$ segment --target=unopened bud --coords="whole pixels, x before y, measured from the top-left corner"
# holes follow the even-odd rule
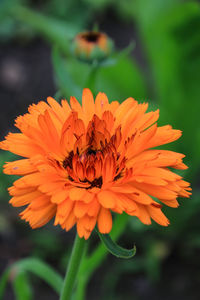
[[[113,43],[111,39],[105,34],[100,32],[94,31],[90,31],[86,32],[80,33],[74,38],[73,45],[73,52],[75,56],[81,60],[91,62],[95,60],[101,61],[110,55],[112,51],[113,47]]]

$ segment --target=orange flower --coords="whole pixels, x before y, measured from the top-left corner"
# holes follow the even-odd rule
[[[26,209],[20,214],[21,218],[29,222],[33,229],[44,225],[55,216],[55,225],[60,224],[62,228],[68,231],[76,224],[79,236],[88,239],[96,224],[101,233],[110,233],[112,226],[112,212],[121,213],[125,212],[130,215],[138,217],[144,224],[151,224],[151,219],[164,226],[170,223],[161,210],[161,204],[153,200],[151,196],[155,197],[168,206],[178,207],[177,196],[189,197],[191,189],[186,181],[182,180],[182,177],[172,172],[169,168],[186,169],[186,165],[181,161],[185,155],[165,150],[157,150],[152,148],[177,140],[181,135],[181,131],[172,129],[170,125],[158,127],[156,123],[159,116],[159,111],[145,113],[149,104],[140,104],[132,98],[128,98],[121,105],[116,101],[109,103],[107,97],[104,93],[99,93],[94,101],[92,94],[89,89],[84,89],[82,99],[82,107],[73,96],[70,100],[70,107],[66,100],[62,100],[61,105],[52,98],[47,99],[48,104],[42,101],[29,107],[29,113],[17,118],[15,125],[22,133],[9,133],[5,140],[0,143],[1,148],[26,158],[6,163],[3,170],[7,174],[14,174],[24,176],[14,182],[13,186],[9,188],[9,192],[12,197],[10,203],[15,207],[27,205]]]

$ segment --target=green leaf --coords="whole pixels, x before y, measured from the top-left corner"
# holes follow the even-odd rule
[[[132,40],[127,47],[126,47],[120,51],[115,54],[114,56],[118,59],[122,57],[126,57],[130,55],[133,50],[134,50],[136,45],[135,41]]]
[[[9,279],[10,269],[7,269],[3,274],[0,279],[0,300],[4,299],[3,298],[4,293],[6,288],[7,283]]]
[[[36,258],[27,258],[16,263],[16,267],[22,270],[27,271],[28,271],[39,277],[49,284],[55,291],[59,294],[62,287],[62,282],[63,282],[62,278],[58,273],[45,263]]]
[[[101,240],[104,244],[108,251],[115,256],[119,258],[121,258],[128,259],[133,257],[136,253],[136,246],[132,247],[134,248],[129,250],[124,248],[123,248],[115,243],[108,234],[102,234],[96,229],[99,236]]]
[[[21,273],[31,272],[32,273],[42,279],[47,283],[48,283],[59,295],[61,290],[63,282],[62,278],[58,273],[45,263],[36,258],[28,258],[19,261],[15,263],[6,270],[1,278],[0,283],[0,299],[3,299],[4,292],[11,273],[15,275],[16,276]],[[14,283],[18,286],[20,284],[21,280],[19,277],[18,282]],[[18,298],[21,299],[23,298]]]
[[[85,0],[83,1],[89,5],[87,6],[92,6],[93,8],[97,10],[98,8],[98,10],[105,9],[105,7],[109,5],[112,1],[113,0],[95,0],[97,1],[89,0]]]
[[[15,296],[17,300],[29,300],[33,299],[32,295],[32,291],[28,278],[27,274],[24,272],[19,272],[14,279],[13,283],[14,293],[15,291]]]
[[[22,22],[27,25],[47,39],[53,44],[58,46],[65,54],[70,54],[70,40],[79,32],[80,28],[74,24],[55,19],[41,14],[35,11],[23,6],[19,5],[13,5],[9,11],[9,15],[16,20]]]
[[[118,58],[115,64],[100,69],[97,75],[97,80],[96,87],[98,91],[105,92],[110,100],[115,99],[121,102],[133,95],[135,99],[140,100],[146,99],[148,94],[147,93],[146,83],[143,75],[138,65],[134,61],[133,59],[127,56],[128,49],[127,52],[121,55],[119,54]]]
[[[59,48],[54,47],[53,49],[52,56],[53,65],[55,72],[58,85],[62,95],[67,98],[72,95],[80,99],[82,94],[81,90],[78,85],[74,82],[72,77],[71,74],[67,68],[65,64],[65,62],[60,53],[58,49]]]
[[[111,66],[116,64],[118,61],[119,60],[124,57],[128,57],[134,49],[135,47],[135,42],[133,41],[131,41],[129,45],[125,48],[120,51],[114,53],[110,56],[98,64],[101,65],[99,66],[106,67]]]
[[[154,0],[150,1],[146,0],[136,0],[136,11],[134,19],[139,30],[148,61],[151,77],[151,89],[148,93],[149,97],[152,95],[158,101],[160,110],[160,124],[169,124],[178,129],[183,130],[183,136],[181,141],[176,144],[170,144],[170,149],[182,153],[186,154],[190,161],[185,163],[190,166],[188,172],[188,176],[195,177],[198,173],[200,161],[200,126],[199,117],[200,103],[199,99],[200,89],[199,81],[200,59],[200,4],[194,1],[188,1],[168,0],[170,1]]]

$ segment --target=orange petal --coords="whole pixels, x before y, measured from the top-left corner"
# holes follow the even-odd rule
[[[58,204],[65,200],[66,200],[67,196],[68,198],[69,192],[68,190],[62,190],[60,191],[56,191],[55,195],[54,193],[53,196],[51,198],[51,202],[54,203]]]
[[[76,111],[77,113],[78,111],[78,117],[81,118],[83,117],[83,112],[82,108],[80,104],[75,97],[70,97],[70,103],[72,110]]]
[[[66,220],[71,212],[72,212],[74,206],[74,202],[72,201],[68,198],[57,206],[56,218],[55,219],[54,225],[61,224],[63,224]]]
[[[95,199],[88,205],[88,209],[87,214],[92,217],[97,217],[98,214],[100,209],[100,205],[95,196]]]
[[[124,119],[126,115],[132,107],[134,107],[137,103],[133,98],[129,98],[127,99],[121,104],[119,106],[116,110],[114,114],[115,118],[116,118],[116,122],[115,123],[116,127],[122,123],[123,117]]]
[[[169,225],[169,221],[163,213],[160,208],[158,208],[152,205],[148,206],[146,208],[148,211],[152,219],[159,224],[163,226],[167,226]]]
[[[81,201],[76,201],[75,203],[74,210],[74,214],[77,218],[81,218],[85,215],[88,210],[89,205],[84,203]]]
[[[103,93],[102,94],[101,92],[97,94],[95,101],[95,112],[97,116],[101,118],[103,113],[105,110],[106,105],[108,104],[108,100],[107,96]]]
[[[16,186],[12,186],[8,188],[9,194],[12,196],[20,196],[26,194],[27,194],[36,190],[36,188],[34,187],[29,187],[20,189],[15,187]]]
[[[68,100],[61,100],[61,104],[65,115],[65,121],[67,119],[71,111],[71,109],[67,101]]]
[[[169,189],[168,190],[166,185],[166,187],[156,186],[144,183],[134,183],[135,186],[139,189],[150,195],[159,199],[168,200],[172,200],[176,198],[177,197],[177,193]]]
[[[37,145],[22,133],[9,133],[4,141],[0,142],[0,148],[4,150],[7,150],[11,152],[20,156],[27,157],[31,157],[35,155],[36,153],[39,154],[44,154],[44,150],[39,146]]]
[[[22,195],[18,196],[15,196],[10,199],[9,203],[13,205],[14,207],[18,207],[23,206],[28,204],[40,195],[42,194],[39,191],[35,190],[29,193],[26,193]]]
[[[63,107],[54,99],[55,98],[49,97],[48,96],[47,101],[53,110],[63,123],[66,118],[66,115],[64,109],[63,111]]]
[[[179,206],[179,204],[177,200],[176,199],[170,200],[165,200],[159,199],[161,202],[170,207],[174,207],[175,208]]]
[[[41,208],[43,209],[37,210],[31,210],[29,207],[25,209],[22,213],[20,213],[21,218],[28,222],[33,229],[40,227],[44,225],[52,219],[55,214],[56,210],[56,206],[52,204],[53,205],[49,204],[51,205]]]
[[[63,224],[61,224],[62,228],[66,230],[67,231],[68,231],[74,226],[76,222],[76,218],[73,212],[71,211],[70,213]]]
[[[122,209],[122,211],[126,211],[129,214],[134,211],[134,213],[137,209],[137,204],[129,197],[128,196],[130,195],[124,194],[117,194],[117,206],[115,207],[118,207]]]
[[[102,207],[98,216],[98,228],[100,232],[100,233],[105,234],[110,232],[112,228],[112,217],[111,213],[109,209],[106,209]]]
[[[85,193],[86,193],[85,189],[81,188],[77,188],[76,187],[72,188],[69,192],[69,196],[72,201],[74,201],[83,200],[84,198]]]
[[[114,208],[116,204],[116,197],[115,193],[114,193],[110,191],[106,191],[102,190],[103,191],[100,191],[97,195],[99,202],[103,207],[108,208]]]
[[[91,192],[86,191],[82,199],[83,202],[87,203],[91,203],[94,197],[94,193],[89,193]]]
[[[93,96],[91,92],[88,88],[86,88],[83,90],[82,101],[82,106],[83,112],[86,122],[86,127],[88,123],[92,118],[94,114],[95,110],[94,101]]]
[[[151,148],[159,146],[165,144],[170,143],[178,139],[179,139],[182,134],[183,133],[179,130],[175,130],[169,125],[165,125],[167,126],[158,127],[157,131],[154,137],[150,140],[149,141],[146,148]]]
[[[22,175],[31,173],[36,171],[37,170],[35,166],[32,164],[30,159],[21,159],[23,160],[19,160],[11,162],[7,162],[4,166],[4,173],[7,174],[11,175],[13,174],[18,175]]]
[[[83,218],[77,220],[77,230],[79,237],[83,237],[87,240],[88,239],[90,235],[92,230],[93,230],[96,223],[96,219],[95,218],[91,218],[87,216],[86,216],[82,217]]]
[[[151,220],[150,215],[148,211],[146,206],[142,205],[139,205],[139,212],[138,217],[142,223],[147,224],[145,225],[149,225],[151,224]]]

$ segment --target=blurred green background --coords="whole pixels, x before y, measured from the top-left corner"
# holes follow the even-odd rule
[[[87,280],[88,285],[85,299],[146,300],[200,299],[200,188],[199,182],[200,168],[200,31],[200,4],[196,1],[164,0],[42,0],[1,0],[0,5],[0,99],[1,107],[0,116],[1,140],[10,130],[15,131],[13,125],[15,116],[26,112],[28,105],[54,95],[59,89],[61,95],[67,98],[71,95],[80,97],[82,88],[86,86],[93,71],[90,65],[76,59],[70,52],[73,37],[78,33],[96,26],[111,37],[115,44],[115,51],[111,57],[101,64],[96,74],[96,82],[93,87],[94,94],[100,91],[105,92],[111,100],[122,101],[131,95],[140,102],[149,101],[151,109],[160,108],[159,124],[171,124],[174,128],[183,130],[183,135],[180,140],[168,146],[169,149],[186,154],[185,162],[190,168],[181,174],[192,183],[193,193],[191,199],[181,200],[179,209],[163,208],[171,223],[167,229],[155,224],[146,227],[133,217],[128,217],[126,230],[120,235],[119,244],[129,248],[135,243],[137,247],[137,254],[132,260],[126,261],[108,255]],[[6,190],[13,180],[11,176],[4,175],[0,172],[0,274],[9,265],[22,258],[30,256],[43,259],[63,274],[72,246],[75,231],[65,232],[51,224],[37,230],[31,230],[28,225],[19,220],[16,209],[8,205],[9,196]],[[57,299],[56,293],[52,292],[49,286],[31,274],[25,274],[16,281],[13,273],[5,296],[5,300]],[[0,151],[0,164],[13,159],[13,155]],[[90,243],[90,251],[96,247],[99,239],[93,234]]]

